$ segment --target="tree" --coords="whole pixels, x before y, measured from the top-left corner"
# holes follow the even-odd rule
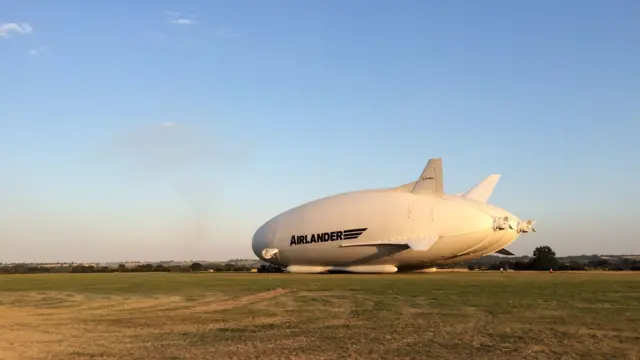
[[[156,264],[153,270],[155,272],[163,272],[165,271],[165,267],[161,264],[157,264],[157,266]]]
[[[532,267],[536,270],[547,270],[558,267],[558,261],[556,258],[556,254],[551,247],[545,245],[536,248],[533,252]]]
[[[210,269],[216,272],[219,272],[224,270],[221,264],[211,264],[210,267]]]
[[[204,267],[203,266],[201,263],[195,262],[191,264],[190,269],[193,271],[202,271]]]

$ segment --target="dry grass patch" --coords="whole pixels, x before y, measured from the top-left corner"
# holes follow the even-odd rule
[[[611,276],[607,274],[537,274],[438,273],[432,274],[379,276],[262,274],[238,275],[151,274],[19,276],[0,277],[0,360],[61,359],[372,359],[639,359],[640,352],[640,276],[633,274]]]

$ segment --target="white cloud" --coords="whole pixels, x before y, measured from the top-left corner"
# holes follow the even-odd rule
[[[0,25],[0,37],[10,37],[10,33],[27,34],[31,33],[34,29],[27,23],[18,24],[16,23],[4,23]]]
[[[35,56],[36,56],[46,51],[47,50],[46,47],[42,46],[38,46],[40,47],[30,49],[28,52],[30,55]]]
[[[174,19],[170,21],[172,24],[185,25],[191,25],[196,24],[198,23],[194,20],[186,18],[181,18],[177,19]]]

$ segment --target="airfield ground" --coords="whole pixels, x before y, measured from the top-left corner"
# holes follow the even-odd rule
[[[218,274],[135,273],[34,275],[0,276],[0,359],[293,359],[565,359],[640,359],[640,274],[620,273],[475,273],[456,273],[369,275]]]

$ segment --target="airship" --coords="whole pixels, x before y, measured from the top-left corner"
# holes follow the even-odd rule
[[[500,174],[492,174],[466,192],[445,195],[443,184],[442,158],[431,158],[427,163],[417,180],[396,187],[351,191],[317,199],[295,207],[272,218],[258,228],[252,239],[252,250],[258,258],[292,273],[323,273],[327,272],[382,273],[432,271],[439,265],[464,262],[490,254],[515,255],[505,248],[522,234],[536,231],[533,220],[522,220],[506,210],[487,202],[500,178]]]

